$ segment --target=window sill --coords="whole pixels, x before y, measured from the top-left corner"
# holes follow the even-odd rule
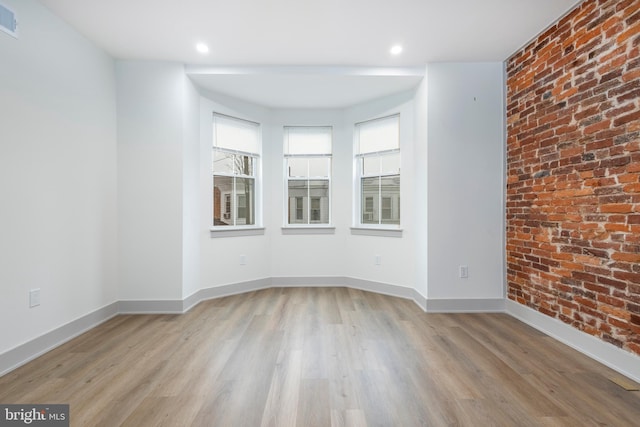
[[[401,238],[403,233],[402,229],[375,228],[355,227],[351,227],[351,234],[354,235],[377,236],[378,237],[392,237]]]
[[[331,234],[335,234],[335,227],[329,226],[291,226],[287,227],[282,227],[282,235],[314,235]]]
[[[248,227],[246,228],[210,228],[210,237],[212,238],[235,237],[248,236],[265,235],[265,227]]]

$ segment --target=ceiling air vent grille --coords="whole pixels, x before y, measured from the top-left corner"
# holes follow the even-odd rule
[[[0,30],[14,37],[18,38],[17,29],[17,22],[16,18],[15,13],[4,5],[0,4]]]

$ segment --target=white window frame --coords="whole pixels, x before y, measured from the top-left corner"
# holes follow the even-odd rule
[[[211,189],[210,194],[213,199],[211,204],[210,227],[213,237],[232,235],[244,235],[242,231],[248,231],[254,235],[254,230],[258,230],[259,234],[263,234],[262,219],[262,202],[261,157],[260,153],[262,144],[261,131],[261,125],[257,122],[214,112],[212,128],[215,133],[215,118],[219,117],[223,119],[235,121],[248,125],[257,127],[258,139],[256,152],[245,151],[216,146],[213,140],[211,147]],[[237,224],[238,214],[238,195],[235,189],[237,178],[248,178],[253,179],[254,204],[253,211],[254,219],[253,224]],[[249,175],[233,171],[229,173],[213,170],[215,152],[238,156],[247,156],[252,159],[253,167],[253,173]],[[222,177],[228,177],[233,179],[233,190],[229,193],[220,194],[220,202],[222,210],[221,214],[233,221],[233,225],[215,225],[215,193],[215,176]],[[230,211],[227,213],[227,199],[230,203]],[[231,196],[234,193],[236,197]]]
[[[310,231],[316,229],[333,230],[332,219],[332,179],[333,157],[333,126],[284,126],[283,130],[285,143],[283,153],[284,151],[283,173],[284,171],[284,186],[283,231],[285,232],[297,229]],[[328,181],[328,223],[313,222],[311,219],[311,195],[308,193],[306,198],[308,202],[303,207],[306,211],[307,223],[289,223],[289,181],[298,181],[307,182],[317,180]],[[327,129],[331,137],[332,145],[330,153],[322,154],[307,154],[301,153],[291,154],[287,152],[286,143],[288,129],[298,129],[301,128]],[[295,158],[302,159],[325,158],[329,160],[328,176],[311,176],[308,172],[306,178],[289,178],[288,161]],[[308,192],[310,191],[308,184],[307,186]]]
[[[401,162],[401,118],[399,113],[396,113],[360,122],[354,123],[354,194],[356,195],[354,202],[354,209],[352,234],[367,234],[366,230],[379,231],[383,233],[387,231],[393,232],[388,236],[402,236],[394,233],[402,231],[401,196],[397,207],[399,211],[399,224],[388,224],[382,223],[382,202],[383,196],[381,191],[378,195],[378,203],[373,202],[373,209],[378,211],[378,223],[364,223],[363,218],[365,206],[363,206],[362,179],[369,177],[379,177],[380,179],[391,176],[400,176],[400,195],[402,192],[402,171],[400,166],[398,173],[379,173],[374,175],[368,174],[364,174],[363,167],[363,159],[382,156],[390,154],[399,154]],[[368,123],[392,118],[396,116],[398,123],[398,148],[390,149],[364,153],[360,153],[359,127]],[[378,234],[384,236],[388,234]]]

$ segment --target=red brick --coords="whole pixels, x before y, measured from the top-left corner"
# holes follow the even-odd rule
[[[614,277],[621,280],[625,280],[634,283],[640,283],[640,274],[627,272],[623,271],[615,271],[614,273]]]
[[[586,127],[583,130],[584,134],[587,135],[592,134],[604,129],[608,129],[610,127],[611,121],[612,120],[606,120],[602,121]]]
[[[633,205],[629,204],[623,204],[617,203],[619,204],[607,204],[600,206],[600,212],[607,213],[628,213],[633,212]]]
[[[639,193],[640,191],[640,183],[632,183],[634,184],[629,184],[624,186],[623,189],[626,193]]]
[[[625,31],[619,35],[616,39],[616,41],[619,45],[624,43],[627,39],[638,34],[640,30],[639,31],[640,24],[639,26],[637,21],[635,24],[631,26]]]
[[[633,112],[623,116],[621,116],[615,119],[613,123],[615,127],[617,127],[628,123],[633,121],[637,121],[640,120],[640,110]]]
[[[622,79],[624,82],[628,82],[633,80],[640,79],[640,69],[636,69],[631,71],[630,71],[622,75]]]
[[[606,304],[613,307],[616,307],[618,310],[609,312],[608,314],[613,314],[617,316],[615,317],[621,318],[625,318],[627,315],[627,311],[624,309],[625,305],[625,300],[617,298],[606,295],[598,295],[597,298],[598,301]],[[620,310],[622,308],[623,310]]]
[[[618,252],[620,253],[615,253],[611,255],[611,259],[618,261],[623,261],[633,263],[640,263],[640,254],[638,253],[624,253]]]

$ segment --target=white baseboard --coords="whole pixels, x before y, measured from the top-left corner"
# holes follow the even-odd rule
[[[183,300],[122,300],[118,302],[118,314],[179,314],[183,313]]]
[[[349,277],[333,276],[312,276],[310,277],[273,277],[203,289],[186,298],[183,303],[183,311],[187,311],[202,301],[210,299],[276,287],[348,287],[412,300],[425,311],[426,298],[414,289],[390,284]]]
[[[426,298],[415,289],[391,284],[350,277],[330,276],[323,277],[273,277],[271,287],[297,287],[301,286],[324,287],[334,287],[332,286],[346,287],[412,300],[424,311],[426,306]]]
[[[640,357],[581,331],[554,318],[548,316],[511,300],[506,299],[506,312],[510,315],[578,351],[637,382],[640,382]]]
[[[348,287],[381,294],[397,297],[408,299],[413,299],[414,293],[413,294],[414,289],[412,288],[389,284],[380,282],[370,281],[365,279],[346,277],[343,279],[345,280],[344,284]]]
[[[200,290],[186,298],[182,301],[184,313],[194,307],[201,302],[207,300],[249,292],[264,289],[271,287],[271,278],[263,278],[265,279],[260,279],[213,287]]]
[[[426,300],[426,311],[430,313],[457,313],[498,312],[505,312],[505,301],[501,298],[495,298],[491,299],[430,299]]]
[[[346,277],[334,276],[324,276],[302,277],[292,277],[289,276],[285,277],[272,277],[271,280],[270,287],[336,287],[345,286],[347,279]]]
[[[183,300],[118,301],[86,315],[26,343],[0,354],[0,376],[9,372],[119,314],[183,313],[205,300],[276,287],[287,287],[302,286],[317,287],[343,286],[413,300],[424,312],[443,313],[484,312],[505,312],[512,316],[605,365],[640,383],[640,357],[580,331],[558,320],[545,315],[507,299],[428,299],[414,289],[390,284],[349,277],[273,277],[202,289]]]
[[[93,328],[119,314],[119,304],[114,302],[66,324],[47,333],[41,336],[0,354],[0,377],[55,348]]]

